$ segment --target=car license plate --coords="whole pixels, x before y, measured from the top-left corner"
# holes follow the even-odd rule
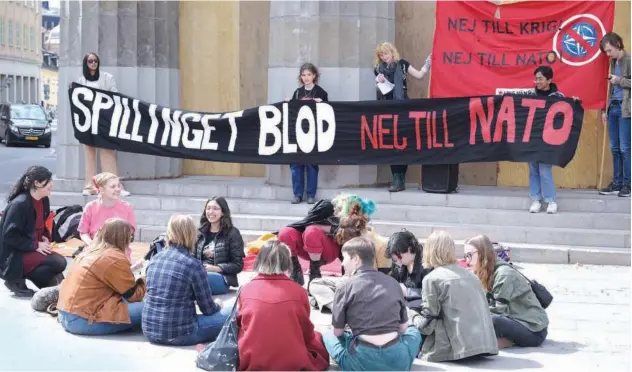
[[[34,141],[38,140],[38,137],[34,136],[28,136],[27,135],[26,140],[30,140]]]

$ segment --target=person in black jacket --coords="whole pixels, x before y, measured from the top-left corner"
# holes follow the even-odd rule
[[[393,260],[393,266],[391,272],[391,276],[399,282],[401,286],[409,308],[418,311],[421,307],[421,291],[423,279],[432,269],[424,269],[422,265],[423,247],[412,233],[406,230],[392,234],[388,242],[385,256]]]
[[[239,287],[237,275],[243,270],[244,260],[244,243],[240,231],[233,226],[229,207],[224,197],[213,197],[207,201],[201,217],[196,246],[195,255],[204,265],[208,273],[208,279],[213,296],[227,293],[230,287]]]
[[[29,279],[39,288],[51,287],[61,283],[66,265],[65,257],[51,251],[51,236],[45,225],[50,213],[49,197],[53,185],[52,173],[44,167],[31,165],[15,184],[7,199],[8,204],[0,221],[0,276],[4,281],[5,286],[17,296],[31,296],[35,293],[26,286],[25,279]]]
[[[316,194],[318,179],[319,166],[314,164],[290,164],[293,191],[294,196],[291,202],[293,204],[301,203],[305,192],[307,195],[307,204],[316,204]],[[305,101],[328,102],[328,94],[323,88],[318,85],[320,75],[316,66],[311,63],[306,63],[301,66],[299,72],[298,81],[301,86],[294,91],[292,98],[285,101]],[[307,173],[307,184],[305,190],[305,173]]]

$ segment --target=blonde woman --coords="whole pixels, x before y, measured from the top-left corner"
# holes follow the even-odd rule
[[[143,278],[136,280],[130,269],[129,262],[125,256],[125,249],[129,246],[133,228],[129,223],[121,219],[110,219],[104,223],[95,238],[88,246],[72,263],[66,279],[62,282],[57,305],[61,325],[67,332],[80,335],[102,335],[116,333],[141,327],[142,303],[146,288]]]
[[[288,276],[292,269],[291,252],[288,246],[276,240],[266,242],[257,256],[253,269],[259,274],[249,283],[244,286],[238,299],[239,309],[237,320],[239,327],[238,345],[239,353],[239,371],[317,371],[326,370],[329,366],[329,356],[322,342],[322,335],[315,330],[310,318],[310,306],[306,291]],[[273,334],[283,335],[270,342]]]
[[[98,198],[87,203],[84,209],[78,228],[81,238],[86,244],[90,244],[92,240],[105,221],[111,218],[120,218],[128,222],[133,228],[132,235],[137,227],[134,211],[132,206],[128,203],[120,199],[122,188],[121,182],[116,174],[105,172],[94,176],[92,181],[98,193]],[[131,262],[131,250],[127,246],[126,253],[128,258]]]
[[[401,59],[399,53],[393,44],[389,42],[382,42],[377,46],[375,51],[374,70],[377,84],[381,84],[387,82],[393,84],[392,89],[386,93],[382,93],[378,85],[376,85],[377,100],[401,100],[408,99],[407,86],[407,76],[409,75],[420,80],[426,75],[430,68],[430,57],[427,58],[424,67],[419,70],[415,69],[407,60]],[[393,179],[392,184],[389,189],[390,192],[396,192],[405,190],[405,177],[408,165],[391,165],[391,170]]]
[[[528,282],[518,271],[496,256],[491,239],[484,235],[478,235],[465,242],[465,256],[475,275],[479,278],[483,288],[493,299],[490,309],[492,313],[492,319],[499,347],[504,348],[514,345],[526,347],[533,347],[540,346],[546,338],[549,321],[546,312],[542,307]]]
[[[478,280],[474,275],[456,264],[454,241],[446,231],[439,231],[431,234],[425,243],[423,255],[423,264],[426,269],[434,269],[424,277],[422,284],[422,301],[420,314],[409,310],[410,320],[426,337],[421,350],[421,359],[433,362],[454,361],[476,356],[495,355],[499,353],[491,317],[486,298]]]
[[[213,300],[211,289],[207,277],[207,273],[201,261],[193,256],[197,235],[196,224],[190,216],[177,214],[171,217],[168,223],[166,235],[166,247],[151,258],[147,268],[147,292],[143,311],[142,328],[144,334],[151,343],[181,346],[194,345],[213,341],[217,337],[233,306],[222,309],[221,305]],[[203,315],[196,315],[196,302]]]
[[[112,75],[106,72],[100,71],[100,60],[97,54],[92,52],[85,55],[83,61],[83,72],[77,81],[77,83],[93,88],[114,92],[117,92],[116,82]],[[97,194],[96,188],[90,183],[97,170],[97,152],[95,147],[84,145],[85,171],[85,185],[82,193],[87,196]],[[99,149],[101,159],[101,163],[103,170],[116,174],[118,174],[118,168],[115,150],[105,149]],[[129,192],[122,190],[121,192],[122,196],[129,196]]]

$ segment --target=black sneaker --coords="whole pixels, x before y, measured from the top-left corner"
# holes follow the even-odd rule
[[[619,185],[615,185],[614,183],[610,183],[606,188],[603,188],[599,190],[599,194],[604,195],[614,195],[619,193],[622,187]]]
[[[618,193],[618,196],[621,197],[630,197],[630,185],[624,185]]]

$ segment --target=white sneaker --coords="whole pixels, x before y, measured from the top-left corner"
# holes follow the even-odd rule
[[[548,204],[546,212],[549,214],[554,214],[557,212],[558,208],[557,203],[554,201],[553,201],[549,203]]]
[[[131,195],[131,193],[129,191],[125,190],[121,190],[120,195],[122,197],[126,197]]]
[[[529,212],[532,213],[536,213],[540,212],[542,206],[540,201],[533,201],[529,209]]]

